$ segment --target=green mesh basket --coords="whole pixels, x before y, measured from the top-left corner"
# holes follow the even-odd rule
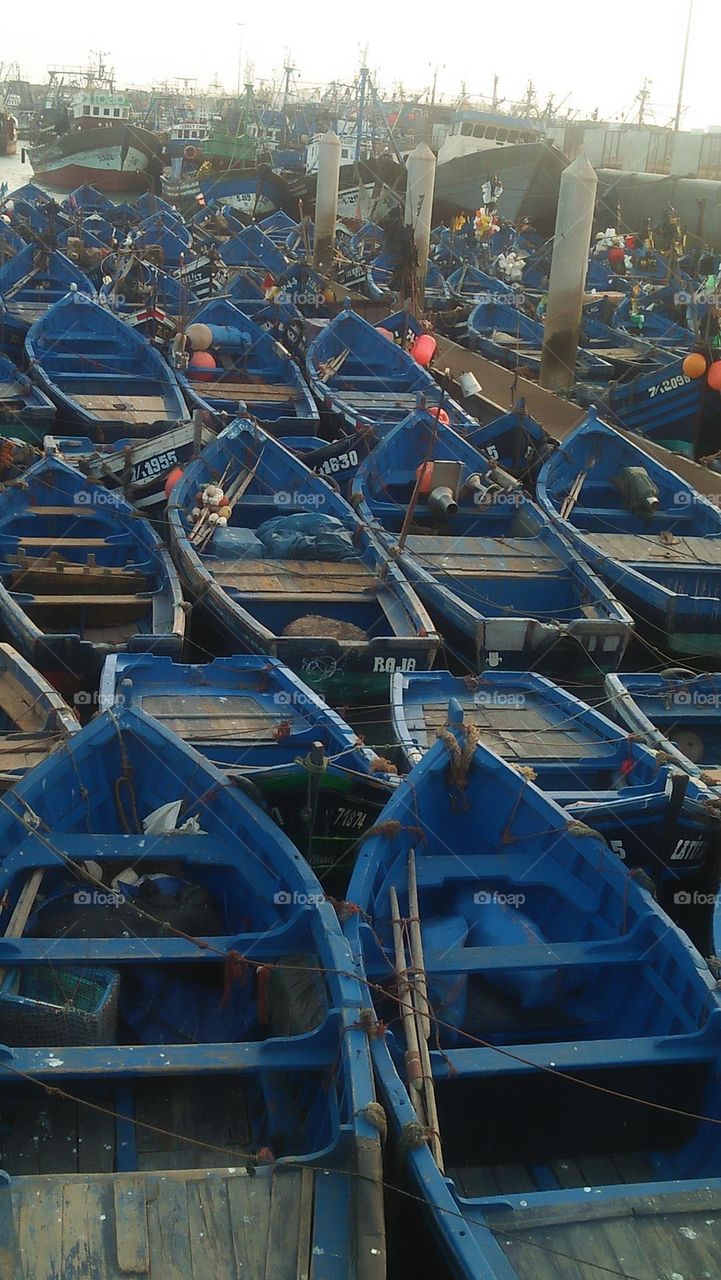
[[[33,1047],[71,1045],[100,1045],[113,1043],[116,1031],[120,977],[118,971],[100,968],[56,968],[49,965],[11,970],[0,990],[0,1042],[17,1047]]]

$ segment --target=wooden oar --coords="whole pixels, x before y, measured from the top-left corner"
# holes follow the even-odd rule
[[[404,948],[401,918],[396,890],[392,885],[389,891],[392,919],[396,970],[398,981],[398,993],[401,1005],[406,1042],[405,1063],[409,1090],[417,1116],[424,1126],[428,1127],[424,1104],[422,1071],[417,1030],[413,1009]]]
[[[587,475],[587,471],[583,471],[578,473],[561,507],[560,513],[561,519],[567,519],[571,513],[577,502]]]
[[[44,868],[40,868],[33,871],[29,876],[20,893],[14,909],[3,936],[5,938],[18,938],[22,936],[25,926],[33,908],[44,874]],[[0,986],[4,980],[10,966],[0,967]]]
[[[435,1160],[440,1170],[444,1171],[439,1122],[429,1047],[430,1029],[430,1011],[420,923],[414,850],[410,849],[408,857],[409,916],[409,940],[413,972],[412,999],[418,1035],[419,1050],[423,1077],[423,1088],[425,1107],[431,1133],[430,1145]]]

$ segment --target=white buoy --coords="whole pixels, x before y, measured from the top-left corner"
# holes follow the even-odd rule
[[[417,256],[416,279],[416,298],[418,310],[423,310],[426,276],[430,245],[436,164],[435,155],[426,143],[422,142],[408,155],[405,215],[405,224],[413,228]]]
[[[581,155],[563,171],[561,179],[547,302],[544,324],[544,341],[541,360],[540,385],[549,390],[571,387],[574,383],[578,343],[596,197],[597,179],[596,173],[585,156]]]
[[[327,272],[332,264],[335,245],[335,231],[337,215],[341,150],[341,143],[334,131],[330,129],[320,140],[319,147],[315,218],[315,232],[313,262],[314,267],[321,272]]]

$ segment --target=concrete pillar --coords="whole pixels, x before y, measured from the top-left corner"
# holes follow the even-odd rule
[[[549,390],[572,387],[575,379],[575,367],[596,196],[597,176],[585,156],[581,155],[564,171],[561,180],[551,265],[540,376],[540,385]]]
[[[320,140],[317,176],[313,265],[318,271],[327,272],[332,264],[335,245],[335,230],[337,218],[341,148],[341,143],[334,131],[330,129]]]
[[[413,228],[418,261],[416,272],[416,296],[419,309],[423,311],[423,304],[431,233],[436,163],[435,155],[426,143],[422,142],[409,154],[407,161],[407,181],[405,215],[405,224]]]

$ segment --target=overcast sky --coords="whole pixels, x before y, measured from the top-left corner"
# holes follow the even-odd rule
[[[438,66],[438,92],[450,101],[464,82],[470,94],[491,93],[494,72],[498,74],[501,97],[520,98],[530,76],[542,100],[552,93],[585,116],[596,106],[605,118],[622,118],[637,109],[633,102],[646,76],[650,81],[650,120],[666,124],[675,112],[687,11],[685,0],[603,6],[586,0],[516,0],[512,3],[416,4],[371,0],[349,7],[334,0],[315,0],[308,4],[279,0],[267,0],[263,5],[241,6],[222,0],[206,5],[161,5],[142,0],[126,0],[118,7],[87,0],[74,0],[71,10],[53,0],[35,0],[30,18],[20,26],[18,5],[8,6],[13,17],[5,23],[0,61],[18,61],[23,77],[42,83],[50,64],[85,65],[91,48],[107,51],[120,85],[145,85],[175,77],[194,77],[203,88],[217,76],[226,89],[235,90],[239,52],[253,63],[255,78],[279,79],[287,45],[304,84],[352,80],[360,64],[363,46],[367,42],[368,62],[382,88],[389,90],[401,80],[406,91],[418,92],[431,83],[434,68]],[[696,0],[684,97],[686,127],[721,125],[716,62],[720,12],[719,0]]]

